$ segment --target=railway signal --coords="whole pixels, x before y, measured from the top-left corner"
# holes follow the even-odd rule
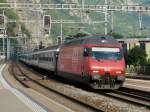
[[[5,23],[6,19],[4,15],[0,15],[0,29],[5,29]]]
[[[46,28],[50,29],[51,27],[51,16],[49,15],[44,15],[43,21],[43,25],[45,29]]]
[[[49,15],[44,15],[43,18],[43,22],[44,34],[49,34],[50,36],[51,23],[52,23],[51,16]]]
[[[5,23],[4,20],[4,16],[2,15],[0,15],[0,24],[4,24]]]

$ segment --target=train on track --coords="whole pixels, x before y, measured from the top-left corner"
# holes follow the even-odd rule
[[[84,38],[82,38],[74,39],[59,46],[55,46],[46,48],[36,51],[29,53],[22,54],[19,56],[19,60],[29,65],[30,65],[54,72],[55,75],[58,75],[65,78],[69,80],[73,80],[81,82],[86,84],[95,89],[117,89],[121,87],[125,79],[125,61],[124,59],[122,46],[117,42],[117,40],[110,36],[96,35],[91,35],[93,36],[88,36]]]

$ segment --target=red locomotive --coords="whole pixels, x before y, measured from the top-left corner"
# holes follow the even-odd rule
[[[88,84],[93,88],[98,89],[118,89],[123,83],[125,79],[125,64],[122,47],[121,46],[115,39],[109,36],[100,36],[96,35],[94,36],[90,36],[90,37],[73,40],[64,44],[60,49],[58,59],[57,69],[58,75],[69,79],[87,83]]]
[[[20,56],[20,60],[27,64],[34,66],[51,71],[60,76],[72,80],[79,81],[83,83],[85,83],[96,89],[118,89],[123,83],[125,79],[125,63],[123,54],[123,50],[121,46],[113,37],[109,36],[107,36],[94,35],[88,37],[71,40],[72,41],[67,42],[60,46],[49,47],[41,50],[29,53],[24,54]]]

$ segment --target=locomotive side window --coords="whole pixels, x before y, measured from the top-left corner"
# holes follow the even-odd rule
[[[84,57],[91,56],[91,48],[85,48],[84,51],[83,55]]]

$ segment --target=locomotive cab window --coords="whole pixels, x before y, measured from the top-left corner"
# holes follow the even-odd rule
[[[123,56],[121,50],[118,48],[107,48],[93,47],[92,50],[92,57],[96,59],[111,60],[120,60]]]

